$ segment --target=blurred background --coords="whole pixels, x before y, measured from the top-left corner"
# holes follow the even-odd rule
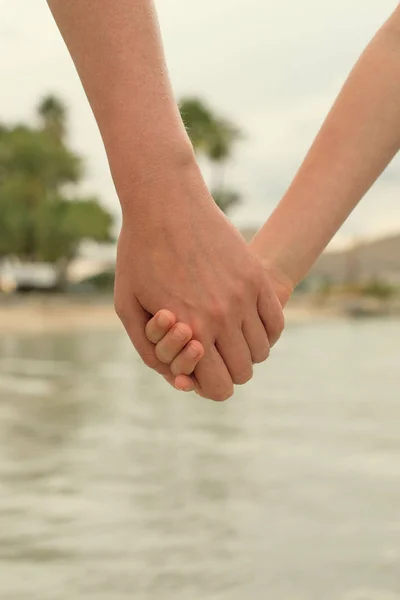
[[[400,164],[397,158],[353,214],[295,294],[287,310],[287,331],[267,364],[258,367],[254,379],[224,406],[177,394],[141,364],[113,313],[112,298],[116,241],[121,217],[101,140],[78,77],[44,0],[0,0],[0,598],[7,600],[159,599],[400,600],[400,436],[399,432],[400,246]],[[285,192],[349,71],[368,41],[396,6],[395,0],[308,0],[280,3],[267,0],[159,0],[158,7],[168,60],[177,100],[214,198],[249,240]]]

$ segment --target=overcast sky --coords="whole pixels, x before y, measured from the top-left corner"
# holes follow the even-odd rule
[[[157,0],[169,67],[177,96],[192,94],[201,95],[213,107],[239,124],[247,136],[237,151],[229,172],[234,186],[238,187],[244,198],[243,205],[231,216],[236,225],[261,224],[281,197],[305,154],[350,69],[366,44],[397,4],[394,0],[293,0]],[[59,94],[70,108],[71,141],[74,147],[87,157],[87,178],[85,188],[97,193],[107,205],[118,211],[118,205],[98,132],[74,68],[44,0],[0,0],[0,71],[1,75],[0,120],[11,121],[29,118],[41,96],[49,92]],[[337,237],[337,244],[353,236],[374,236],[400,229],[400,160],[396,159]]]

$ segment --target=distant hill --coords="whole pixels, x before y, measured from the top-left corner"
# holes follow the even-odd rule
[[[400,285],[400,234],[367,242],[361,243],[349,249],[338,251],[326,251],[318,260],[312,269],[309,276],[311,278],[325,279],[333,283],[340,283],[348,281],[362,281],[376,279]],[[246,241],[250,241],[256,232],[256,228],[249,227],[241,229],[241,232]]]
[[[400,235],[393,236],[359,244],[349,249],[339,252],[325,252],[319,259],[311,271],[310,276],[327,279],[332,282],[361,281],[376,279],[393,283],[400,284]]]

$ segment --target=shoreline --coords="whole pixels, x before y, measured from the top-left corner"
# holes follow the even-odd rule
[[[0,334],[36,334],[52,332],[107,330],[116,330],[122,326],[114,310],[112,295],[94,296],[33,296],[4,298],[0,300]],[[400,316],[398,311],[383,310],[382,305],[358,302],[352,307],[342,301],[335,301],[318,304],[310,297],[294,297],[288,304],[285,310],[285,318],[287,323],[301,323],[324,319],[348,319],[360,317]]]
[[[19,333],[34,334],[52,332],[81,331],[117,329],[120,323],[114,311],[112,297],[91,298],[61,297],[54,296],[42,297],[31,297],[12,299],[5,302],[0,302],[0,333]]]
[[[28,296],[21,298],[11,298],[0,301],[0,334],[13,333],[34,334],[52,332],[103,330],[116,330],[122,326],[114,310],[112,296],[83,297],[59,296]],[[285,316],[288,323],[310,321],[316,318],[330,318],[338,316],[334,311],[329,310],[317,309],[309,303],[290,302],[285,312]]]

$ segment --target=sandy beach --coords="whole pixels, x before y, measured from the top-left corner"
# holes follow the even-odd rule
[[[4,334],[8,332],[27,333],[39,333],[49,331],[57,331],[101,329],[115,329],[120,327],[120,323],[114,311],[112,299],[108,297],[99,299],[75,299],[59,297],[33,297],[14,301],[0,303],[0,332]]]
[[[11,332],[31,334],[56,331],[81,330],[95,330],[114,329],[122,327],[115,313],[111,296],[82,298],[76,297],[33,296],[24,298],[9,299],[0,303],[0,333],[7,333]],[[291,301],[285,311],[286,322],[299,321],[307,321],[317,317],[335,316],[332,312],[316,308],[309,303]]]

